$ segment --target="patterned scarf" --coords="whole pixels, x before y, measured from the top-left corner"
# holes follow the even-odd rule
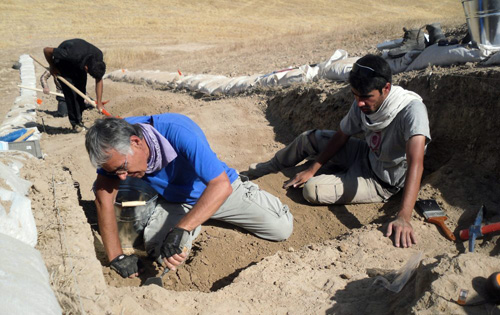
[[[172,146],[165,137],[160,134],[152,125],[139,123],[138,125],[142,128],[144,138],[150,150],[150,155],[147,166],[146,174],[150,174],[155,172],[167,166],[168,162],[169,163],[177,157],[177,153],[175,151]]]

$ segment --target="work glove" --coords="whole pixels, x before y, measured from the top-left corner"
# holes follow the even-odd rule
[[[168,258],[176,254],[181,254],[189,241],[190,237],[190,232],[181,228],[175,227],[166,235],[166,237],[161,248],[161,254],[162,258]]]
[[[126,278],[133,274],[137,273],[143,269],[142,263],[139,259],[137,255],[126,255],[122,254],[114,258],[110,263],[110,267],[114,270],[124,278]]]

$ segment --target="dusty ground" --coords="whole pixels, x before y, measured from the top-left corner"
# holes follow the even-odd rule
[[[164,276],[165,288],[141,286],[145,279],[157,273],[151,262],[145,260],[147,271],[138,279],[123,279],[107,267],[98,231],[91,187],[96,175],[88,160],[83,144],[84,135],[70,133],[68,118],[55,118],[56,102],[53,97],[39,95],[44,100],[38,111],[39,130],[43,133],[41,144],[45,160],[31,160],[22,170],[22,175],[33,183],[30,194],[39,234],[39,246],[51,276],[52,286],[65,313],[117,314],[177,312],[183,314],[211,313],[336,314],[371,313],[446,313],[481,314],[498,311],[491,304],[464,308],[448,301],[456,298],[461,287],[469,290],[473,300],[480,300],[485,277],[498,270],[499,237],[491,235],[478,242],[475,253],[465,255],[467,243],[451,243],[415,212],[414,224],[420,244],[411,249],[397,249],[383,235],[384,225],[398,210],[400,195],[385,204],[378,204],[324,207],[307,205],[298,190],[286,191],[281,189],[282,183],[293,174],[293,170],[266,176],[255,181],[264,189],[278,196],[290,206],[295,218],[293,235],[286,242],[274,243],[261,240],[239,229],[209,220],[194,245],[192,255],[180,271]],[[428,107],[433,141],[428,148],[425,177],[419,198],[436,198],[449,217],[447,224],[455,233],[471,224],[479,207],[484,203],[490,212],[487,218],[493,222],[500,203],[500,166],[497,153],[500,148],[496,118],[500,114],[497,87],[500,77],[499,67],[482,68],[476,64],[448,68],[437,68],[398,75],[395,82],[420,94]],[[210,98],[190,93],[158,90],[149,87],[105,80],[103,98],[111,100],[107,108],[114,115],[124,116],[177,112],[187,115],[200,125],[219,158],[238,170],[244,170],[250,163],[267,159],[302,131],[313,128],[335,129],[352,100],[348,87],[344,83],[320,82],[287,88],[268,89],[231,97]],[[417,15],[407,22],[387,24],[381,21],[370,29],[334,32],[300,31],[271,35],[267,38],[237,41],[232,38],[218,38],[212,42],[193,40],[162,43],[157,34],[128,41],[108,38],[99,45],[111,59],[116,49],[131,49],[132,42],[155,51],[154,58],[133,65],[130,69],[156,69],[173,72],[179,69],[186,73],[207,73],[231,76],[271,72],[289,66],[324,61],[338,48],[346,49],[351,56],[374,52],[376,43],[401,36],[401,27],[455,18],[444,30],[461,34],[463,27],[455,6],[448,2],[441,14],[432,9],[433,21]],[[41,49],[48,43],[56,45],[67,36],[61,32],[42,42],[41,37],[26,38],[23,43],[5,44],[0,54],[1,94],[0,118],[4,116],[18,95],[19,73],[10,67],[22,53],[31,53],[41,58]],[[417,250],[424,252],[424,261],[406,287],[398,295],[371,285],[374,276],[399,270]],[[87,110],[84,119],[89,126],[100,114]],[[108,60],[114,69],[127,66]],[[87,89],[93,96],[93,86],[91,81]],[[37,77],[43,70],[36,65]]]

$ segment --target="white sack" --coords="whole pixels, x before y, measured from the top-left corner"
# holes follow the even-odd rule
[[[397,58],[390,58],[388,55],[388,51],[385,51],[382,56],[388,63],[391,69],[393,75],[394,74],[395,74],[406,71],[406,70],[411,63],[420,55],[421,51],[415,50],[414,50],[407,52],[404,56]]]
[[[31,209],[31,203],[30,199],[18,193],[1,188],[0,189],[0,198],[5,204],[6,202],[10,203],[10,209],[5,209],[0,203],[0,233],[7,235],[20,241],[30,246],[35,247],[37,243],[37,230],[35,221]]]
[[[426,68],[430,65],[445,66],[469,62],[479,62],[485,58],[479,49],[468,49],[460,45],[440,46],[437,43],[428,47],[407,67],[406,71],[418,70]]]
[[[488,66],[495,65],[500,65],[500,52],[496,52],[487,59],[483,64]]]
[[[61,314],[62,312],[57,300],[50,286],[48,273],[39,251],[13,238],[0,233],[0,309],[2,314]]]

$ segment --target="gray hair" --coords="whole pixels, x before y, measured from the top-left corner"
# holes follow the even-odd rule
[[[93,125],[86,133],[85,145],[92,165],[97,168],[108,161],[111,156],[110,151],[114,149],[119,153],[124,155],[133,153],[130,144],[130,137],[135,135],[142,139],[143,139],[142,129],[137,125],[133,125],[122,119],[112,117],[114,118],[97,119]]]

